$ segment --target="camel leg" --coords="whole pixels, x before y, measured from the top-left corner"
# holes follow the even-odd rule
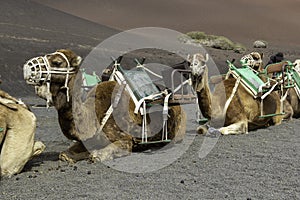
[[[118,140],[108,145],[104,148],[99,150],[95,150],[91,152],[91,158],[90,156],[91,161],[95,162],[96,161],[100,161],[102,162],[108,160],[112,160],[113,158],[122,157],[130,154],[132,150],[132,141]]]
[[[78,161],[88,159],[90,154],[86,148],[84,146],[82,142],[77,141],[70,147],[69,148],[69,149],[65,151],[60,153],[59,158],[60,160],[68,162],[72,164],[77,162]]]
[[[283,103],[283,108],[285,115],[283,116],[283,120],[292,120],[292,118],[294,114],[293,108],[290,103],[286,100]],[[275,118],[274,116],[273,119],[274,124],[280,124],[281,119],[280,118],[280,117]]]
[[[173,106],[171,107],[170,108],[170,117],[168,120],[168,126],[169,132],[174,132],[175,135],[173,139],[172,140],[173,143],[175,143],[179,142],[183,140],[186,134],[186,123],[187,119],[185,111],[179,106]]]
[[[34,137],[36,125],[36,119],[34,115],[26,109],[19,107],[17,111],[12,111],[8,113],[11,120],[8,126],[4,142],[1,151],[0,160],[1,176],[7,176],[9,177],[15,174],[20,172],[31,157],[34,153]]]
[[[246,133],[247,135],[248,131],[248,122],[246,121],[241,121],[236,123],[235,123],[225,127],[220,128],[219,131],[222,132],[220,133],[224,135],[235,134],[241,134]]]

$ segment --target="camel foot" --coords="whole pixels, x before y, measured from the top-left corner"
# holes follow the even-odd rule
[[[59,158],[60,160],[65,161],[71,164],[73,164],[80,160],[84,160],[88,159],[90,154],[87,149],[86,149],[82,143],[77,141],[72,145],[69,148],[69,149],[60,153]]]
[[[68,164],[73,164],[80,160],[84,160],[88,159],[90,155],[89,152],[84,152],[78,153],[70,152],[68,149],[67,151],[61,152],[59,155],[59,160],[61,160],[70,163]]]
[[[33,157],[36,156],[40,155],[45,149],[47,147],[40,141],[35,141],[33,149],[33,155],[32,155]]]
[[[205,134],[208,130],[208,126],[206,125],[202,125],[197,128],[197,133],[200,134]]]
[[[218,137],[222,134],[221,131],[218,130],[218,129],[211,127],[209,127],[207,132],[206,135],[207,137],[211,137],[214,138]]]
[[[72,164],[76,163],[76,160],[72,158],[71,154],[67,151],[63,152],[62,151],[59,155],[59,160],[67,162],[70,164]]]
[[[116,144],[118,144],[121,142],[119,141],[115,143],[113,143],[111,144],[102,149],[92,151],[89,158],[91,162],[95,162],[99,161],[101,162],[111,160],[115,158],[117,158],[125,156],[130,155],[131,151],[132,150],[127,149],[123,149],[117,146]]]

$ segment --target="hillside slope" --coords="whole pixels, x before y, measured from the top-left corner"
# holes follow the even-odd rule
[[[168,28],[183,32],[186,32],[195,30],[204,31],[210,34],[223,35],[241,43],[251,43],[256,39],[263,39],[275,44],[295,44],[300,45],[299,35],[300,31],[300,14],[299,9],[300,5],[300,1],[290,0],[253,0],[251,1],[243,0],[171,0],[173,1],[161,0],[141,1],[135,0],[104,0],[100,1],[94,0],[85,1],[79,0],[34,0],[36,1],[95,22],[119,29],[130,29],[140,27],[152,26]]]
[[[33,94],[33,88],[27,85],[23,79],[23,74],[22,67],[26,60],[32,57],[52,52],[60,48],[70,48],[83,57],[94,47],[103,40],[117,32],[116,30],[79,18],[28,0],[20,0],[16,1],[0,1],[0,73],[2,81],[1,88],[12,95],[19,96],[24,96]]]

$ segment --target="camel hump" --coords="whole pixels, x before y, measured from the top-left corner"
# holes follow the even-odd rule
[[[266,72],[269,73],[281,72],[283,71],[285,66],[289,65],[290,64],[286,61],[278,63],[276,63],[267,65],[266,68]]]

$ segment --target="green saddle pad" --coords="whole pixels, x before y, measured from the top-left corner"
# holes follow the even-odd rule
[[[91,87],[96,85],[102,81],[100,79],[94,71],[93,74],[87,74],[85,71],[85,69],[81,69],[82,73],[83,86],[86,87]]]
[[[94,86],[101,82],[100,78],[95,74],[92,75],[88,74],[87,74],[84,70],[82,74],[83,78],[84,86]]]
[[[250,69],[246,67],[242,68],[236,68],[232,63],[228,65],[230,66],[231,72],[234,76],[236,78],[241,77],[241,81],[243,84],[243,86],[250,90],[253,94],[255,96],[259,93],[259,89],[265,85],[265,83],[260,79],[261,78]]]
[[[265,84],[251,69],[245,68],[236,69],[238,70],[238,73],[245,82],[252,88],[258,92],[259,88],[261,87]]]

